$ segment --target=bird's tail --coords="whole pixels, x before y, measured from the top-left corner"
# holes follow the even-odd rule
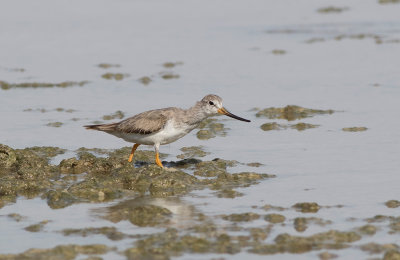
[[[112,123],[110,124],[103,124],[89,125],[85,125],[84,127],[89,130],[97,130],[101,131],[110,132],[114,131],[118,123]]]

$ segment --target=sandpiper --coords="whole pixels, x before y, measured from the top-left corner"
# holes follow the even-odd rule
[[[156,153],[156,164],[161,167],[163,166],[159,158],[159,146],[171,143],[181,138],[197,127],[205,118],[219,114],[223,114],[241,121],[250,122],[249,120],[239,117],[231,113],[222,106],[222,100],[219,96],[210,94],[206,96],[192,107],[188,109],[184,109],[172,107],[147,111],[136,115],[116,123],[89,125],[84,126],[86,129],[99,130],[113,135],[123,139],[128,142],[134,143],[128,161],[131,162],[135,151],[139,145],[153,145]]]

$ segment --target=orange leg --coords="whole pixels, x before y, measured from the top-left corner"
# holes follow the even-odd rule
[[[128,162],[132,162],[132,161],[134,154],[134,153],[140,144],[134,144],[132,148],[131,153],[129,157]]]
[[[162,168],[164,168],[160,159],[159,158],[159,153],[160,152],[156,151],[156,164]]]

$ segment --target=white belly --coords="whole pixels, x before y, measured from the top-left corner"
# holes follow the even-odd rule
[[[167,122],[166,126],[158,132],[151,134],[146,135],[131,133],[123,133],[117,132],[112,134],[125,140],[125,141],[135,143],[147,145],[161,144],[162,145],[171,143],[181,138],[195,128],[193,127],[176,128],[172,122]]]

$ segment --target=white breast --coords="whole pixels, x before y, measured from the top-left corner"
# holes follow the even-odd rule
[[[112,133],[112,134],[125,140],[129,142],[142,144],[149,145],[153,145],[158,143],[162,145],[163,144],[168,144],[177,140],[184,136],[195,128],[192,126],[185,126],[187,125],[176,127],[174,123],[170,119],[167,123],[163,129],[158,132],[152,134],[144,135],[132,133]]]

